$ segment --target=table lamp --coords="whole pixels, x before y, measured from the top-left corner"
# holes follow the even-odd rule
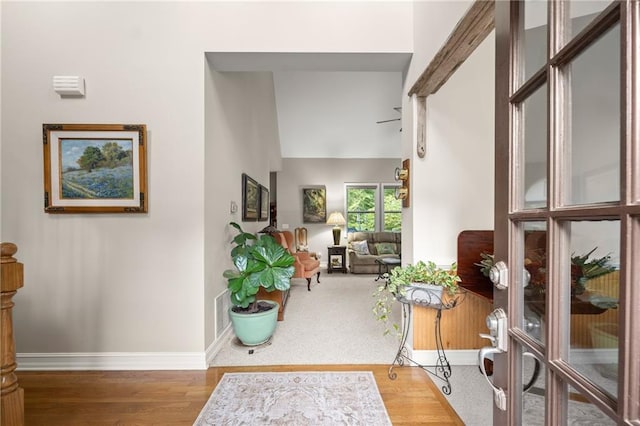
[[[334,226],[333,231],[334,245],[339,245],[340,241],[341,227],[347,223],[343,215],[339,211],[335,211],[330,214],[326,224]]]

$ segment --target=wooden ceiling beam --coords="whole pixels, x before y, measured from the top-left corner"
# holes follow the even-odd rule
[[[416,95],[422,97],[426,97],[436,92],[483,41],[494,28],[494,15],[495,5],[494,0],[476,0],[456,26],[447,40],[409,91],[408,96]]]

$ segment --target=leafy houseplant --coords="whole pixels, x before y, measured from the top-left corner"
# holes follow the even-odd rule
[[[225,270],[223,276],[228,279],[228,287],[230,291],[232,303],[236,312],[254,313],[259,311],[256,295],[262,285],[267,291],[279,290],[284,291],[290,289],[290,280],[294,272],[294,257],[289,253],[269,235],[263,235],[258,238],[253,234],[246,232],[234,221],[229,224],[239,231],[233,241],[235,245],[231,251],[231,256],[236,269]]]
[[[457,273],[457,266],[455,262],[447,269],[438,267],[433,261],[426,262],[420,261],[413,265],[409,264],[403,267],[397,267],[391,270],[387,282],[379,286],[374,294],[376,300],[373,310],[376,319],[385,323],[385,335],[391,331],[388,325],[393,305],[397,301],[416,304],[423,306],[429,306],[438,307],[442,305],[442,291],[446,290],[449,295],[455,295],[458,288],[458,284],[461,280]],[[397,334],[401,331],[397,324],[392,324],[392,327]]]
[[[270,301],[258,301],[256,296],[261,286],[268,292],[276,290],[287,291],[290,287],[290,280],[294,273],[294,258],[270,235],[263,235],[258,238],[253,234],[246,232],[235,222],[229,223],[240,232],[233,239],[234,246],[231,251],[231,256],[236,269],[224,270],[223,276],[228,280],[231,301],[233,305],[230,313],[234,330],[239,339],[245,344],[254,345],[262,343],[268,339],[275,329],[277,318],[278,304]],[[274,311],[269,313],[269,320],[274,322],[268,326],[256,325],[254,318],[245,333],[241,330],[242,326],[236,321],[243,321],[247,317],[269,311]],[[261,330],[260,336],[248,336],[244,339],[242,334],[254,334]],[[262,334],[268,334],[265,338]]]

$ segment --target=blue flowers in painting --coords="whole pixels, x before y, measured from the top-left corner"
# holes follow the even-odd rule
[[[62,198],[69,199],[95,199],[99,198],[108,199],[133,199],[133,169],[131,164],[112,168],[103,167],[94,169],[92,171],[82,170],[67,170],[62,173]]]
[[[62,173],[61,180],[61,198],[66,199],[133,199],[134,186],[133,181],[133,141],[129,139],[80,139],[70,138],[61,140],[60,144]]]

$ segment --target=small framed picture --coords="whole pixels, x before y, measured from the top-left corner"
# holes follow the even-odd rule
[[[258,220],[260,205],[260,199],[259,184],[254,179],[243,173],[242,178],[243,209],[242,220],[245,221],[256,221]]]
[[[43,124],[44,170],[44,209],[46,213],[147,213],[146,173],[146,126],[142,124],[123,125],[114,124],[89,125],[85,124]]]
[[[259,221],[267,221],[269,218],[270,201],[269,196],[269,190],[265,187],[263,185],[259,185],[260,191],[260,204]]]
[[[343,256],[341,255],[331,255],[330,258],[330,262],[333,269],[343,268]]]
[[[326,190],[325,186],[319,186],[315,187],[306,187],[302,189],[303,206],[303,223],[326,223]]]

